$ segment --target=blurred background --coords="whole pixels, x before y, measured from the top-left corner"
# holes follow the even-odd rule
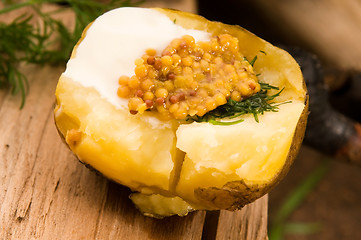
[[[310,124],[318,125],[307,129],[305,144],[286,178],[269,194],[269,239],[361,239],[361,230],[359,226],[361,219],[361,181],[360,156],[361,146],[358,139],[352,154],[340,151],[342,143],[329,142],[330,135],[342,142],[342,138],[349,139],[350,135],[343,124],[358,126],[357,122],[361,122],[361,80],[360,76],[361,62],[361,0],[347,0],[343,1],[333,0],[256,0],[252,1],[240,0],[226,0],[220,1],[198,0],[197,5],[199,14],[209,19],[242,26],[252,32],[275,45],[284,46],[290,49],[298,48],[315,54],[320,60],[322,67],[317,67],[319,77],[316,84],[310,84],[309,89],[316,85],[323,87],[321,91],[310,89]],[[336,111],[343,114],[349,119],[344,122],[344,118],[328,122]],[[313,140],[313,131],[318,131],[322,124],[326,126],[330,123],[334,126],[318,134]],[[324,95],[329,105],[321,103],[320,95]],[[360,132],[351,134],[359,139]]]
[[[361,146],[359,121],[361,122],[361,34],[361,0],[251,0],[199,0],[195,1],[183,0],[162,1],[158,0],[149,0],[144,4],[156,7],[165,2],[167,7],[198,13],[208,19],[241,26],[273,44],[286,48],[292,53],[297,52],[295,57],[305,62],[300,68],[305,72],[305,77],[308,82],[311,102],[309,124],[305,140],[299,155],[286,178],[269,194],[269,236],[270,240],[281,239],[301,240],[306,239],[361,239],[361,229],[358,225],[361,221]]]

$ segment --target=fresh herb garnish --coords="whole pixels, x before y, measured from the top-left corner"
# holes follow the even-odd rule
[[[259,51],[265,55],[267,55],[267,53],[265,51],[261,50]]]
[[[253,59],[250,61],[245,57],[244,56],[244,60],[249,62],[249,64],[253,67],[255,63],[258,58],[258,57],[256,54]],[[268,54],[264,51],[262,50],[258,51],[262,53],[265,55],[266,55]]]
[[[279,88],[271,85],[267,83],[259,82],[261,87],[260,91],[249,97],[240,101],[229,99],[226,104],[219,106],[215,109],[207,113],[201,117],[197,116],[193,117],[189,117],[187,120],[191,121],[202,122],[208,122],[217,125],[229,125],[236,124],[243,121],[243,119],[238,119],[234,121],[220,121],[216,119],[223,119],[227,118],[231,120],[245,114],[253,114],[256,122],[259,122],[258,115],[263,114],[266,112],[278,112],[278,106],[284,103],[276,103],[270,102],[280,95],[283,89],[279,90]],[[280,91],[272,95],[268,96],[268,91],[272,89]]]
[[[13,94],[20,92],[22,98],[21,107],[24,106],[28,82],[26,77],[19,69],[19,65],[23,63],[40,64],[63,64],[68,60],[73,47],[80,38],[83,30],[90,22],[103,13],[111,9],[118,7],[133,6],[143,1],[121,0],[112,0],[104,2],[92,0],[87,1],[71,0],[35,0],[21,1],[3,0],[1,4],[6,5],[0,11],[1,15],[23,8],[27,8],[26,13],[20,16],[10,23],[6,23],[0,22],[0,88],[10,89]],[[67,26],[61,21],[53,16],[59,12],[71,10],[75,15],[74,27]],[[50,12],[44,10],[44,4],[60,4],[64,6]],[[36,17],[36,21],[31,21]],[[37,24],[32,23],[37,21]]]
[[[255,62],[256,62],[257,58],[258,58],[257,55],[250,61],[245,57],[244,56],[244,60],[248,61],[251,66],[253,67]]]

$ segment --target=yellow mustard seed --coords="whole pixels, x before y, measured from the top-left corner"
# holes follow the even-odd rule
[[[207,72],[211,71],[210,70],[210,65],[208,61],[203,59],[200,61],[202,71]]]
[[[161,70],[162,75],[166,76],[170,71],[170,67],[168,66],[163,66]]]
[[[194,49],[195,56],[202,57],[205,52],[205,49],[201,48],[200,46],[196,46]]]
[[[247,71],[251,73],[251,74],[255,73],[253,71],[253,69],[252,65],[249,64],[247,68]]]
[[[144,93],[143,99],[146,100],[153,100],[154,98],[154,94],[150,91],[148,91]]]
[[[186,118],[186,117],[188,114],[188,112],[184,110],[179,110],[175,112],[174,111],[173,115],[175,119],[182,119]]]
[[[187,66],[188,67],[192,66],[193,60],[190,56],[188,56],[183,58],[182,57],[182,62],[183,66]]]
[[[187,44],[191,46],[195,43],[195,39],[191,36],[190,35],[186,35],[181,38],[186,41]]]
[[[179,66],[177,68],[176,66],[173,70],[174,74],[178,75],[182,74],[183,70],[183,68]]]
[[[168,94],[168,90],[164,88],[158,88],[155,93],[155,96],[158,98],[165,98],[163,99],[167,98]]]
[[[216,86],[212,84],[207,84],[206,86],[207,92],[208,90],[208,95],[212,96],[215,95],[215,94],[217,90]]]
[[[173,83],[174,84],[174,88],[177,89],[185,87],[184,85],[185,79],[185,77],[183,76],[179,76],[175,77],[175,79]]]
[[[248,96],[250,94],[250,90],[248,86],[246,84],[242,83],[243,84],[240,84],[238,88],[242,96]]]
[[[135,72],[136,76],[138,76],[140,78],[146,77],[148,72],[148,71],[147,67],[143,64],[139,64],[141,65],[137,65],[135,68]]]
[[[216,85],[216,88],[220,89],[223,88],[224,84],[224,83],[221,79],[217,79],[214,83],[215,87]]]
[[[211,50],[214,52],[216,52],[220,50],[221,48],[217,41],[215,40],[213,41],[212,39],[211,46]]]
[[[231,94],[231,99],[235,101],[240,101],[241,100],[241,96],[240,92],[236,91],[233,91]]]
[[[141,58],[137,58],[139,59],[136,59],[134,63],[135,63],[136,66],[140,65],[144,63],[144,60]]]
[[[145,79],[142,83],[141,81],[141,86],[142,90],[146,91],[150,90],[154,88],[154,82],[149,79]]]
[[[71,129],[66,132],[66,142],[70,144],[71,145],[75,145],[80,141],[82,137],[82,133],[77,129]]]
[[[173,66],[176,67],[181,63],[181,58],[178,54],[174,54],[172,57],[173,62]]]
[[[156,54],[156,50],[152,48],[150,48],[146,50],[146,54],[150,56],[155,56]]]
[[[226,82],[225,84],[224,82],[224,88],[228,90],[229,91],[233,90],[231,89],[233,88],[231,83],[230,82]]]
[[[169,112],[172,113],[173,113],[177,111],[179,107],[179,104],[177,103],[173,103],[175,104],[171,104],[169,108]]]
[[[199,72],[201,72],[201,66],[200,62],[194,61],[192,65],[193,70]]]
[[[217,57],[212,61],[216,64],[219,65],[223,64],[223,61],[221,57]]]
[[[171,41],[170,46],[171,46],[176,49],[178,49],[179,48],[181,43],[181,39],[175,39]]]
[[[202,116],[206,114],[207,110],[207,109],[204,105],[200,104],[202,105],[198,105],[196,108],[198,117],[199,116]]]
[[[257,82],[256,87],[254,90],[255,92],[259,92],[261,87],[259,83],[258,84]]]
[[[130,110],[134,110],[137,111],[138,106],[144,103],[144,102],[141,98],[137,97],[133,97],[129,99],[128,106]]]
[[[241,69],[242,68],[242,64],[241,61],[237,60],[235,60],[233,64],[236,69]]]
[[[129,79],[128,85],[129,87],[135,89],[139,87],[140,83],[140,81],[138,77],[134,75]]]
[[[124,98],[128,97],[130,93],[130,91],[129,87],[124,85],[120,85],[118,88],[117,93],[118,96]]]
[[[233,83],[231,84],[236,84],[239,80],[239,76],[235,73],[231,73],[233,74],[229,74],[229,81]]]
[[[129,97],[129,109],[132,114],[142,113],[147,109],[159,112],[160,119],[166,119],[170,117],[178,119],[185,119],[187,115],[196,115],[201,116],[221,105],[225,104],[228,98],[235,100],[241,99],[250,95],[260,90],[260,86],[251,66],[238,51],[238,39],[228,34],[223,34],[214,37],[209,41],[196,43],[192,36],[186,36],[172,40],[170,44],[163,50],[161,56],[156,56],[156,51],[153,49],[147,49],[144,55],[135,61],[136,63],[135,74],[129,79],[123,78],[118,81],[119,83],[118,93],[119,97]]]
[[[201,88],[197,91],[198,95],[199,96],[204,99],[208,97],[208,91],[206,89],[202,88]]]
[[[243,81],[248,78],[248,75],[246,71],[242,70],[237,72],[239,73],[238,74],[239,78],[243,80]]]
[[[227,103],[227,100],[225,96],[221,93],[217,93],[217,95],[216,93],[214,97],[215,99],[216,105],[219,106],[224,104]]]
[[[193,97],[189,99],[188,102],[188,103],[191,108],[195,108],[204,100],[201,98],[197,97]]]
[[[193,69],[190,67],[184,67],[183,70],[183,75],[184,75],[188,76],[186,75],[191,76],[193,75]]]
[[[165,109],[163,105],[160,105],[156,107],[156,108],[158,112],[163,113],[167,112],[167,111],[166,107]]]
[[[164,66],[171,66],[173,63],[173,59],[172,57],[167,55],[168,56],[165,56],[161,57],[161,61]]]
[[[153,69],[151,69],[150,71],[149,69],[148,76],[149,78],[154,79],[158,79],[159,75],[159,72],[157,70]]]
[[[205,78],[205,75],[202,73],[198,73],[194,74],[194,80],[197,82],[199,82]]]
[[[196,95],[196,92],[195,92],[199,87],[199,83],[196,81],[192,81],[190,87],[193,91],[190,91],[190,95]]]
[[[126,76],[120,76],[118,80],[118,83],[121,85],[128,85],[128,81],[130,80],[130,77]]]
[[[207,54],[206,52],[203,56],[203,60],[208,61],[206,62],[210,62],[212,59],[212,55],[211,54],[207,52]]]
[[[234,66],[230,64],[226,64],[224,67],[224,72],[228,74],[229,75],[234,74],[235,72],[235,68]]]
[[[144,111],[148,108],[147,107],[146,103],[143,103],[139,105],[138,106],[136,110],[137,111],[141,114],[145,112]]]
[[[217,107],[215,99],[211,97],[208,97],[205,102],[206,104],[207,111],[209,111],[213,110]]]
[[[179,49],[178,51],[178,55],[182,58],[188,56],[189,53],[187,49]]]
[[[164,86],[169,93],[171,91],[175,88],[174,87],[173,81],[169,80],[164,82]]]
[[[195,116],[197,114],[197,110],[193,108],[189,110],[188,114],[191,116]]]

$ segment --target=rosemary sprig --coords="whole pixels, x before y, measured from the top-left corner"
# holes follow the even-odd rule
[[[8,24],[0,22],[0,88],[6,89],[10,89],[13,94],[21,93],[22,102],[20,108],[24,106],[28,84],[27,78],[19,69],[19,65],[23,63],[37,64],[41,65],[46,64],[63,64],[69,59],[72,49],[81,36],[83,29],[98,16],[107,11],[114,8],[138,5],[144,1],[120,0],[110,0],[105,3],[93,0],[34,0],[22,1],[2,0],[1,2],[4,6],[0,11],[1,15],[26,7],[32,10],[20,16]],[[67,10],[73,11],[75,15],[75,22],[73,27],[66,27],[63,22],[55,18],[54,14]],[[43,4],[60,4],[64,6],[52,12],[43,10]],[[35,16],[41,19],[35,24],[31,21]]]
[[[215,109],[207,113],[203,117],[196,116],[187,118],[189,121],[204,122],[208,122],[217,125],[229,125],[236,124],[243,121],[243,119],[239,119],[234,121],[222,121],[216,120],[227,118],[231,120],[237,117],[247,114],[253,114],[256,122],[260,122],[259,121],[258,115],[263,114],[270,111],[274,112],[278,111],[279,102],[278,104],[270,102],[280,95],[283,90],[282,88],[280,91],[279,88],[266,83],[259,82],[261,87],[260,91],[253,95],[247,98],[240,101],[229,99],[226,104],[219,106]],[[277,93],[272,95],[268,95],[268,91],[272,89],[279,90]]]

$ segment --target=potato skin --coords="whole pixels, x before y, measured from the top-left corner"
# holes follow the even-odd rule
[[[195,209],[205,209],[210,210],[221,209],[234,210],[239,209],[268,193],[287,173],[298,153],[304,136],[308,113],[308,97],[306,87],[303,79],[299,79],[303,81],[299,95],[299,99],[303,99],[305,103],[305,107],[298,121],[296,129],[293,137],[291,146],[285,163],[280,171],[275,175],[271,181],[263,184],[251,184],[241,180],[228,182],[221,187],[211,187],[205,188],[199,187],[194,190],[194,195],[197,200],[195,205]],[[238,37],[242,38],[246,45],[251,47],[245,50],[241,53],[250,58],[260,52],[259,49],[267,49],[271,56],[275,51],[278,55],[281,50],[273,46],[244,29],[238,26],[232,26],[220,23],[211,22],[200,16],[175,10],[165,9],[156,9],[159,11],[166,14],[170,19],[174,19],[177,24],[187,28],[191,27],[200,30],[208,31],[214,34],[229,33]],[[76,49],[80,42],[84,39],[86,31],[92,25],[89,24],[78,43],[73,49],[72,58],[76,55]],[[66,129],[60,129],[58,124],[56,124],[60,136],[65,140],[66,136]],[[283,68],[294,67],[296,63],[291,61]],[[86,162],[79,160],[89,168],[99,172]],[[283,58],[283,54],[288,58],[288,54],[282,51],[281,54]],[[109,176],[105,176],[114,181],[120,182]],[[189,199],[183,199],[187,202]],[[172,192],[170,194],[178,194]],[[134,188],[132,190],[139,190]],[[68,145],[71,149],[73,148]]]
[[[252,202],[266,194],[281,181],[288,172],[294,160],[297,156],[303,140],[305,132],[308,114],[308,105],[309,99],[306,86],[302,77],[302,87],[304,91],[304,95],[299,97],[304,100],[305,106],[297,124],[289,152],[283,168],[276,174],[272,180],[264,184],[247,184],[242,180],[229,182],[223,185],[221,188],[213,187],[204,188],[200,187],[195,189],[194,192],[195,198],[202,203],[203,207],[207,209],[221,209],[234,210],[239,209],[247,204]],[[271,45],[253,34],[239,26],[232,26],[221,23],[211,22],[200,16],[189,13],[185,13],[171,9],[157,9],[168,15],[170,19],[174,19],[179,24],[185,27],[192,27],[196,29],[209,31],[215,34],[224,33],[229,33],[237,37],[241,37],[245,36],[247,45],[251,47],[243,52],[245,56],[250,57],[256,55],[258,50],[263,48],[276,49],[280,50],[274,46],[268,47]],[[289,64],[299,66],[295,61]]]
[[[242,180],[229,182],[221,188],[212,187],[210,188],[197,188],[194,193],[197,199],[210,209],[224,209],[233,211],[239,209],[263,196],[269,192],[285,177],[289,170],[300,149],[304,136],[307,123],[308,114],[308,105],[309,99],[307,94],[305,103],[305,107],[299,120],[296,128],[290,150],[285,163],[281,171],[269,183],[260,185],[258,184],[252,185],[248,185]]]

